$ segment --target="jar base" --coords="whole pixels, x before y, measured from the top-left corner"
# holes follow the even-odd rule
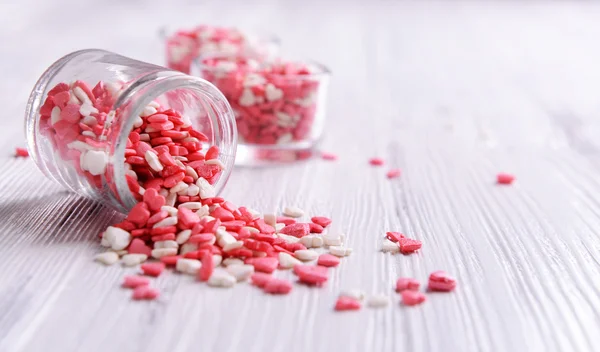
[[[235,166],[248,166],[252,167],[269,166],[280,164],[286,164],[309,159],[317,154],[314,143],[307,142],[284,145],[266,145],[248,144],[238,143],[235,162]]]

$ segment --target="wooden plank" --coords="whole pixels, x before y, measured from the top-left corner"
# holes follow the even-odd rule
[[[599,343],[600,219],[598,150],[600,71],[600,7],[592,3],[512,3],[296,2],[261,1],[253,2],[156,2],[153,6],[122,2],[104,4],[63,1],[64,5],[21,2],[0,5],[0,53],[6,70],[0,84],[0,102],[5,114],[0,119],[0,147],[5,151],[0,176],[0,254],[6,268],[0,272],[0,351],[164,351],[211,350],[290,351],[593,351]],[[257,169],[236,168],[224,194],[235,202],[270,212],[291,204],[304,208],[309,214],[329,215],[335,220],[331,230],[346,233],[355,253],[333,272],[327,287],[319,289],[297,286],[289,297],[267,297],[244,283],[231,290],[210,289],[180,275],[165,275],[156,281],[164,296],[155,303],[131,303],[128,292],[119,288],[121,278],[136,269],[103,268],[90,260],[99,249],[96,235],[120,215],[62,190],[37,171],[31,160],[13,159],[9,154],[16,145],[23,145],[21,117],[28,91],[46,66],[64,53],[86,47],[101,47],[155,63],[162,63],[158,26],[162,23],[217,22],[270,30],[280,35],[287,52],[316,58],[334,70],[323,149],[340,154],[339,162],[314,160],[289,166]],[[391,288],[397,276],[414,276],[423,281],[435,269],[444,269],[456,275],[460,283],[455,294],[431,294],[421,307],[402,308]],[[331,312],[337,293],[347,287],[391,294],[393,307],[343,314]],[[397,229],[425,242],[421,253],[409,256],[383,255],[378,250],[384,231]],[[515,172],[519,181],[512,187],[497,187],[493,181],[498,171]],[[369,156],[385,157],[386,167],[373,169],[366,164]],[[403,170],[400,180],[386,180],[384,171],[393,166]]]

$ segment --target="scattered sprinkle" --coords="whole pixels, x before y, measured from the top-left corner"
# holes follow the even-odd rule
[[[378,295],[373,295],[368,297],[367,300],[367,304],[369,307],[376,308],[380,308],[384,307],[388,305],[390,300],[388,296],[383,294],[376,294]]]
[[[407,238],[403,238],[398,241],[398,244],[401,252],[404,254],[409,254],[414,252],[418,250],[422,247],[422,245],[421,241]]]
[[[287,294],[291,292],[292,288],[292,284],[288,281],[286,280],[274,278],[268,281],[267,281],[263,288],[263,289],[266,293],[275,294]]]
[[[330,161],[334,161],[338,159],[338,156],[335,154],[327,152],[321,152],[321,158],[324,160]]]
[[[327,268],[322,266],[300,265],[295,265],[293,271],[298,277],[301,282],[311,285],[321,285],[328,280],[328,272]]]
[[[237,281],[235,277],[228,273],[224,271],[214,271],[206,283],[210,286],[217,287],[229,288],[234,286]]]
[[[95,256],[95,260],[105,265],[112,265],[119,261],[119,256],[116,252],[112,251],[108,251],[106,252],[100,253]]]
[[[312,222],[325,228],[331,224],[332,220],[326,217],[320,216],[314,216],[316,217],[312,217],[311,220]]]
[[[310,233],[314,233],[319,234],[323,232],[324,230],[324,228],[322,226],[311,222],[312,223],[308,223],[309,227]]]
[[[197,276],[199,270],[201,266],[201,262],[200,261],[196,259],[184,258],[179,258],[176,263],[176,270],[182,273],[190,275]]]
[[[358,289],[348,289],[350,290],[345,290],[341,292],[340,292],[339,296],[342,297],[347,297],[352,298],[356,300],[362,301],[365,297],[365,296],[364,292]]]
[[[29,157],[29,154],[27,149],[26,148],[22,148],[18,147],[15,150],[15,157]]]
[[[122,264],[125,266],[133,266],[138,265],[147,260],[148,256],[144,254],[125,254],[121,259]]]
[[[122,285],[122,287],[127,288],[135,288],[139,286],[145,286],[150,284],[150,280],[146,277],[134,275],[130,275],[132,276],[125,276]]]
[[[309,224],[305,223],[294,223],[296,224],[291,224],[286,226],[279,231],[279,233],[299,238],[303,237],[309,234],[310,232],[310,228]]]
[[[295,250],[294,254],[296,258],[302,261],[311,261],[316,260],[319,256],[318,252],[309,249],[306,249],[302,250]]]
[[[283,214],[290,217],[295,218],[296,218],[300,217],[304,215],[304,211],[301,209],[297,207],[291,206],[289,206],[284,209]]]
[[[227,267],[233,265],[243,265],[244,263],[244,261],[240,259],[236,258],[227,258],[222,261],[222,264]]]
[[[457,284],[456,279],[444,271],[436,271],[431,273],[429,277],[428,288],[429,290],[434,291],[449,292],[455,289]]]
[[[265,223],[269,225],[274,227],[276,225],[277,221],[277,216],[274,214],[264,214],[264,219]]]
[[[153,249],[151,253],[152,257],[156,259],[161,259],[162,257],[169,256],[173,256],[177,254],[178,250],[177,248],[160,248],[156,249]]]
[[[232,264],[234,265],[229,265],[226,270],[231,275],[235,278],[237,282],[244,281],[248,280],[254,273],[254,266],[245,264]]]
[[[144,275],[152,276],[157,277],[162,273],[165,268],[165,264],[161,262],[154,262],[152,263],[145,263],[141,265],[141,269]]]
[[[305,247],[310,248],[319,248],[323,246],[324,242],[322,237],[317,235],[306,235],[308,236],[301,237],[299,241],[297,241],[305,246]]]
[[[279,252],[278,259],[279,257],[279,268],[284,269],[290,269],[297,265],[302,264],[302,262],[301,261],[290,254],[282,251],[283,252]]]
[[[382,158],[374,157],[376,158],[372,158],[369,160],[369,164],[373,166],[380,166],[384,165],[384,160]]]
[[[416,305],[423,303],[426,299],[425,295],[422,293],[418,291],[409,290],[405,290],[401,292],[402,303],[407,306],[411,306]]]
[[[177,263],[180,258],[181,260],[181,256],[177,255],[173,255],[169,256],[164,256],[160,258],[160,261],[166,265],[167,266],[176,266]]]
[[[269,274],[274,272],[277,268],[279,264],[279,262],[277,258],[271,257],[263,257],[261,258],[251,258],[253,259],[249,264],[253,265],[255,270],[259,272],[267,273]]]
[[[420,284],[417,279],[411,278],[402,277],[397,280],[395,290],[399,293],[406,290],[417,291],[419,288]]]
[[[361,303],[357,299],[349,297],[344,296],[340,296],[337,300],[334,309],[337,311],[343,311],[360,310],[361,306]]]
[[[329,246],[341,246],[343,242],[344,236],[340,234],[326,234],[322,236],[324,241],[324,245]]]
[[[342,247],[344,246],[330,246],[329,249],[330,254],[334,255],[335,256],[342,257],[349,256],[352,252],[352,248]]]
[[[198,271],[198,280],[201,281],[205,282],[209,280],[209,279],[213,273],[215,265],[215,263],[211,254],[207,252],[202,255],[201,260],[201,266],[199,270]]]
[[[401,174],[401,170],[399,169],[391,169],[386,173],[386,177],[389,179],[391,179],[399,177]]]
[[[340,264],[340,258],[337,256],[331,254],[326,253],[322,254],[318,257],[318,259],[317,264],[326,267],[334,267]]]
[[[262,273],[259,272],[252,275],[251,276],[251,283],[260,288],[263,288],[269,281],[273,279],[273,278],[270,274]]]
[[[405,236],[399,232],[386,232],[386,238],[393,242],[398,242],[402,239],[406,237]]]
[[[381,251],[385,253],[392,253],[394,254],[399,252],[400,250],[398,243],[393,242],[386,238],[387,239],[384,239],[382,244]]]
[[[143,286],[138,286],[134,289],[132,297],[135,300],[153,300],[159,297],[160,293],[158,289],[150,287],[149,285],[141,285]]]
[[[499,184],[506,185],[510,185],[515,180],[515,176],[514,176],[510,174],[503,173],[499,173],[497,176],[497,183]]]

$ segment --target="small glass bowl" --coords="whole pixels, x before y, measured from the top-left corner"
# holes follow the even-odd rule
[[[308,61],[292,61],[284,59],[265,61],[246,55],[234,55],[217,54],[203,56],[196,60],[201,77],[212,83],[225,95],[235,114],[238,133],[238,145],[236,165],[257,165],[300,160],[310,157],[312,150],[322,135],[326,108],[327,92],[330,75],[330,71],[323,65]]]
[[[227,27],[204,25],[200,25],[190,30],[183,29],[173,30],[165,27],[161,29],[160,34],[161,38],[165,43],[166,67],[189,74],[198,74],[192,71],[192,63],[197,57],[213,54],[225,54],[230,55],[243,54],[267,60],[276,56],[279,52],[280,42],[276,36],[259,32],[242,30],[232,27]]]

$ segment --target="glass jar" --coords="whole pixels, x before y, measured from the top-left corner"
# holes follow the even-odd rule
[[[225,27],[206,25],[200,25],[190,29],[179,29],[162,28],[160,32],[161,39],[165,41],[166,67],[189,74],[198,74],[193,71],[193,61],[202,56],[210,54],[225,54],[229,55],[238,54],[250,55],[264,59],[272,58],[279,52],[280,42],[276,36],[255,31],[247,31],[232,27]]]
[[[161,67],[131,59],[108,51],[89,49],[71,53],[58,60],[43,73],[31,92],[26,109],[25,124],[29,152],[37,166],[46,176],[72,191],[87,197],[97,200],[122,212],[129,211],[141,198],[145,190],[135,185],[137,177],[132,170],[136,168],[131,157],[132,139],[146,140],[157,135],[142,118],[163,112],[175,123],[176,128],[186,131],[179,133],[163,133],[172,137],[162,138],[166,149],[172,148],[175,138],[189,138],[193,142],[197,141],[196,136],[201,136],[203,144],[198,144],[198,157],[209,146],[218,146],[221,170],[212,174],[211,181],[217,194],[224,188],[233,166],[236,149],[236,131],[234,115],[226,99],[217,88],[205,80]],[[173,147],[176,160],[185,160],[184,151]]]
[[[235,113],[239,139],[236,163],[242,165],[257,165],[302,160],[311,156],[314,147],[322,135],[324,124],[328,86],[330,73],[326,67],[318,63],[305,61],[293,61],[281,59],[264,61],[245,55],[218,55],[206,55],[197,60],[201,76],[219,88],[228,100]]]

